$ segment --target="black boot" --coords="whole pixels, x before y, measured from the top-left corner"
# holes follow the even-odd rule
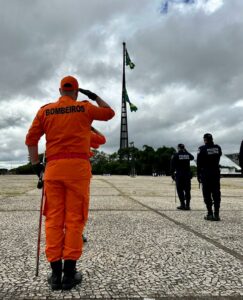
[[[191,209],[190,206],[190,200],[186,200],[185,210],[190,210]]]
[[[203,218],[206,220],[213,221],[214,219],[213,212],[208,212],[208,214]]]
[[[78,284],[81,283],[82,279],[82,276],[80,272],[77,272],[76,267],[76,261],[74,260],[65,260],[64,263],[64,274],[62,282],[62,286],[63,290],[69,290]]]
[[[220,221],[221,220],[219,216],[219,212],[215,212],[214,215],[214,219],[212,220],[216,221]]]
[[[179,210],[185,210],[185,206],[181,205],[176,208]]]
[[[62,287],[61,278],[62,280],[62,260],[57,260],[59,261],[51,262],[50,264],[52,269],[52,273],[48,275],[48,282],[53,290],[60,290]]]
[[[181,201],[181,205],[176,208],[179,210],[185,210],[185,205],[184,201]]]

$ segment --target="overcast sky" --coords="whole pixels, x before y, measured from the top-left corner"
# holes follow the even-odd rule
[[[168,13],[161,12],[162,0],[68,0],[16,0],[6,1],[0,0],[0,100],[1,104],[0,125],[0,167],[5,166],[4,161],[27,161],[27,151],[24,143],[26,134],[39,107],[59,98],[58,89],[61,78],[67,75],[77,76],[81,87],[92,90],[109,103],[116,112],[115,118],[108,122],[97,122],[93,124],[107,136],[107,144],[100,149],[110,153],[118,150],[120,135],[122,67],[122,42],[126,41],[129,54],[136,66],[134,70],[126,69],[127,89],[130,100],[138,107],[138,111],[132,113],[128,110],[129,142],[134,141],[136,147],[140,148],[146,144],[156,148],[163,145],[175,147],[179,143],[184,143],[189,151],[195,151],[202,142],[203,133],[209,132],[213,134],[215,142],[221,145],[224,153],[238,152],[243,135],[243,0],[194,0],[194,4],[178,4],[169,2]],[[40,153],[44,150],[45,141],[43,137],[40,144]],[[80,94],[79,100],[87,99]]]

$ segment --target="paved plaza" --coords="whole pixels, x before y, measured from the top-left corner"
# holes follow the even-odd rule
[[[44,247],[44,226],[43,229],[39,277],[35,278],[35,262],[41,191],[36,189],[36,176],[9,176],[0,176],[0,299],[93,299],[97,298],[136,299],[243,299],[243,178],[222,178],[222,197],[221,222],[210,222],[203,219],[205,208],[196,178],[192,182],[192,211],[176,211],[175,188],[170,177],[162,177],[94,176],[92,182],[89,220],[86,229],[87,242],[84,246],[82,257],[78,263],[78,268],[83,274],[83,283],[70,291],[51,291],[45,279],[50,270],[45,258]]]

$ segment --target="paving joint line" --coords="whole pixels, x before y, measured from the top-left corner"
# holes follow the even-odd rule
[[[193,229],[187,225],[183,223],[179,222],[163,213],[145,204],[144,204],[128,195],[125,194],[120,190],[113,184],[111,182],[107,181],[104,179],[100,179],[100,180],[105,182],[113,188],[115,189],[132,201],[137,203],[151,211],[161,216],[187,231],[192,233],[198,237],[210,243],[216,247],[220,249],[229,254],[240,261],[242,264],[243,262],[243,255],[239,254],[239,253],[225,246],[213,239],[208,237],[205,235]]]

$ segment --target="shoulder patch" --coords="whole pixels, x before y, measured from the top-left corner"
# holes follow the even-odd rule
[[[208,155],[212,155],[219,154],[219,148],[217,147],[211,147],[213,148],[209,148],[208,147],[207,152]]]
[[[190,160],[189,155],[190,154],[180,154],[178,155],[179,159],[180,160]]]

